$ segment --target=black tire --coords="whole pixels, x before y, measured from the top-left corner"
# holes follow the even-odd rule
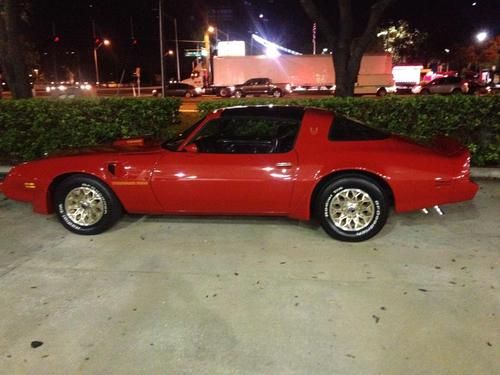
[[[282,97],[283,95],[282,91],[278,89],[277,89],[272,92],[272,96],[278,98]]]
[[[95,235],[103,232],[115,224],[122,214],[122,206],[115,194],[102,182],[92,177],[80,174],[71,176],[62,181],[56,188],[53,197],[55,207],[55,211],[60,221],[64,227],[72,232],[83,235]],[[84,210],[79,216],[77,210]],[[70,209],[73,204],[73,211]]]
[[[420,94],[423,95],[428,96],[426,95],[430,95],[430,91],[427,89],[423,89]]]
[[[222,97],[226,97],[230,96],[230,90],[227,88],[221,88],[219,91],[219,96]]]
[[[184,95],[185,98],[192,98],[190,97],[195,96],[191,93],[193,92],[187,91],[186,91]]]
[[[325,231],[334,239],[349,242],[360,242],[373,237],[382,229],[386,222],[389,210],[389,201],[383,190],[376,182],[364,177],[346,176],[335,180],[327,184],[318,195],[315,207],[315,214]],[[348,207],[348,203],[353,206]]]
[[[376,94],[377,96],[382,97],[386,96],[387,95],[387,91],[386,89],[382,87],[383,88],[378,89],[377,93]]]
[[[462,90],[457,88],[455,88],[454,90],[453,88],[452,95],[459,95],[463,94]]]
[[[234,94],[235,98],[241,98],[245,96],[245,94],[241,91],[243,90],[236,90]]]

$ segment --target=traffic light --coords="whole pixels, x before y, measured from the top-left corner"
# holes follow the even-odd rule
[[[138,40],[135,38],[133,38],[132,41],[132,45],[134,45],[134,46],[138,45]]]
[[[98,37],[96,38],[95,39],[95,46],[99,46],[101,44],[102,40]]]
[[[54,36],[53,38],[53,42],[55,43],[59,43],[60,41],[60,37],[58,36]]]

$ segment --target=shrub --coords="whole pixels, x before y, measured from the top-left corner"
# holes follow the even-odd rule
[[[5,158],[11,160],[27,160],[39,157],[46,153],[65,148],[86,146],[110,142],[117,138],[150,135],[154,137],[166,137],[172,132],[172,125],[177,121],[180,99],[148,99],[114,98],[108,99],[49,100],[34,99],[28,100],[0,100],[0,154]]]
[[[454,96],[404,97],[389,97],[381,99],[365,98],[283,99],[233,99],[221,101],[202,102],[198,105],[201,112],[206,113],[217,108],[239,105],[264,104],[282,104],[324,108],[334,110],[339,113],[359,119],[373,126],[410,137],[419,141],[428,141],[437,134],[449,135],[468,147],[472,154],[472,161],[474,166],[498,165],[500,150],[500,96]]]

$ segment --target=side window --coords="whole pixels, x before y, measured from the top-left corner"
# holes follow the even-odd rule
[[[328,137],[330,141],[359,141],[382,140],[390,137],[387,133],[370,127],[362,123],[347,117],[336,115],[330,128]]]
[[[283,153],[292,151],[299,128],[300,122],[297,120],[273,118],[255,117],[234,117],[232,118],[222,118],[213,120],[206,124],[200,132],[198,133],[193,142],[201,153],[225,153],[248,154]]]

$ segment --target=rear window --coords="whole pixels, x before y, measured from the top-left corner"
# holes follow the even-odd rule
[[[372,128],[362,123],[347,117],[339,115],[336,115],[330,128],[329,135],[329,140],[334,141],[356,141],[379,140],[387,139],[390,135],[377,129]]]

